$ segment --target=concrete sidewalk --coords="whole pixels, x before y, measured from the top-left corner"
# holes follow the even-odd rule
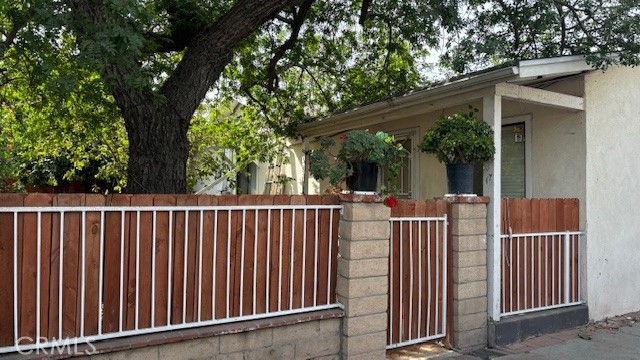
[[[559,359],[574,359],[578,360],[597,359],[608,359],[612,360],[623,359],[640,359],[640,319],[636,316],[626,316],[555,334],[546,335],[513,345],[505,349],[513,354],[499,358],[506,360],[511,359],[536,360]]]
[[[443,359],[468,360],[488,359],[515,360],[550,360],[554,359],[571,360],[597,360],[601,359],[612,360],[640,360],[640,312],[610,319],[557,333],[536,337],[505,347],[493,349],[482,349],[469,354],[460,354],[434,345],[425,345],[398,350],[388,353],[387,359]]]

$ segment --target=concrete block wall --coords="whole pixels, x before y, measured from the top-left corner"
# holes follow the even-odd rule
[[[487,257],[486,228],[487,198],[481,197],[455,197],[448,200],[452,202],[451,215],[451,263],[453,307],[452,342],[453,347],[460,350],[469,350],[483,347],[487,345],[487,326],[488,322],[487,309],[487,272],[486,261]]]
[[[342,359],[386,359],[387,315],[388,265],[389,247],[389,227],[390,209],[382,203],[382,198],[371,196],[345,195],[341,197],[343,211],[340,221],[340,235],[336,293],[338,301],[344,305],[345,314],[342,330]]]
[[[243,360],[315,359],[340,359],[340,346],[341,318],[330,318],[280,326],[257,329],[248,329],[244,332],[212,336],[180,341],[145,347],[84,357],[84,359],[102,360],[119,359],[143,360],[216,359]]]

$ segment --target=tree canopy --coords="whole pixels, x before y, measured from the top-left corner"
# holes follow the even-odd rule
[[[5,143],[4,150],[6,156],[5,171],[0,178],[17,180],[12,186],[27,184],[41,187],[60,184],[65,181],[82,181],[101,191],[118,191],[125,185],[124,178],[127,160],[127,139],[119,111],[98,72],[78,62],[75,38],[68,32],[54,32],[40,24],[47,23],[46,19],[52,16],[46,2],[34,3],[2,2],[0,20],[3,42],[0,46],[0,103],[0,122]]]
[[[257,118],[282,133],[293,134],[297,124],[306,119],[375,100],[425,84],[430,66],[439,65],[459,73],[515,59],[584,54],[595,67],[640,63],[640,5],[634,0],[601,1],[583,0],[407,1],[232,0],[64,0],[0,0],[0,90],[4,114],[14,109],[32,113],[29,128],[37,134],[65,129],[104,150],[104,157],[127,162],[127,192],[185,192],[187,188],[187,164],[190,150],[188,130],[199,119],[194,116],[209,92],[213,98],[243,100],[248,117]],[[88,131],[98,123],[107,135]],[[436,65],[430,50],[442,54]],[[104,171],[125,171],[123,166]],[[91,151],[74,147],[71,151]]]
[[[446,47],[448,51],[441,59],[444,65],[458,72],[462,72],[482,66],[493,65],[508,60],[531,59],[567,55],[586,55],[589,62],[595,67],[604,68],[614,64],[633,65],[640,63],[640,3],[634,0],[597,1],[589,0],[494,1],[490,2],[473,0],[467,3],[466,10],[460,13],[461,26],[448,36]]]

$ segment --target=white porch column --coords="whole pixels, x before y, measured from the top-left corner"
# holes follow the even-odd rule
[[[498,321],[500,318],[501,269],[500,264],[500,218],[501,196],[501,139],[502,117],[502,96],[493,94],[483,97],[483,120],[493,128],[494,132],[495,153],[494,160],[484,164],[483,175],[483,192],[485,196],[489,196],[490,200],[487,210],[487,287],[488,315],[491,321]]]

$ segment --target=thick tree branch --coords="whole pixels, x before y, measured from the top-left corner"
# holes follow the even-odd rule
[[[5,46],[5,48],[7,48],[12,45],[17,35],[18,31],[22,26],[18,26],[20,25],[14,23],[11,29],[7,34],[3,34],[5,38],[3,42]]]
[[[359,22],[360,25],[364,25],[365,22],[368,18],[369,9],[372,2],[372,0],[363,0],[360,13]]]
[[[290,4],[292,0],[240,0],[224,15],[214,24],[201,32],[194,38],[174,72],[161,87],[160,92],[166,99],[166,105],[182,119],[183,125],[186,129],[191,117],[211,86],[215,83],[226,66],[232,59],[234,49],[264,23],[275,16],[285,7]]]
[[[160,10],[163,10],[168,16],[168,26],[163,33],[152,32],[145,34],[145,38],[156,46],[150,50],[160,52],[183,51],[198,34],[212,24],[216,18],[214,14],[207,14],[201,6],[195,2],[176,0],[164,0],[158,2]]]
[[[280,15],[276,15],[275,18],[276,19],[283,22],[291,25],[293,24],[293,20],[289,18]]]
[[[303,2],[297,12],[295,12],[292,21],[291,36],[279,47],[274,55],[271,59],[268,66],[268,73],[267,88],[271,93],[277,87],[278,79],[277,64],[284,56],[288,50],[292,49],[297,41],[301,28],[305,20],[307,14],[315,0],[308,0]]]

